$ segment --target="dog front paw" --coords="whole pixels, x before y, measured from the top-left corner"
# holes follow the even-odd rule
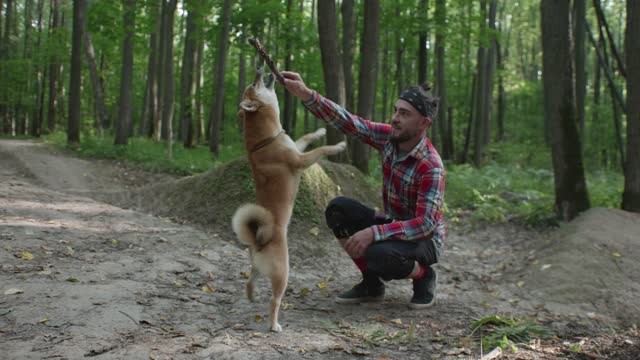
[[[338,152],[341,152],[345,150],[347,146],[346,140],[341,142],[335,145]]]
[[[282,328],[280,324],[276,323],[274,325],[273,323],[270,330],[274,332],[282,332]]]
[[[326,128],[319,128],[319,129],[315,131],[314,135],[316,139],[319,139],[325,136],[327,131]]]

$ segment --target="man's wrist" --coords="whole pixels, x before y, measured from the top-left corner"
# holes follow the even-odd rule
[[[308,103],[312,101],[314,97],[314,90],[307,88],[304,91],[304,92],[300,97],[303,103]]]

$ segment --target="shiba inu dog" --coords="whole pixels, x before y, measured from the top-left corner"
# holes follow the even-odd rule
[[[270,312],[271,331],[281,332],[282,328],[278,321],[279,308],[288,283],[289,263],[287,241],[287,229],[292,213],[302,171],[316,162],[323,156],[336,154],[345,150],[347,143],[319,147],[308,152],[303,152],[308,144],[323,137],[326,133],[326,129],[320,129],[312,133],[305,135],[295,142],[284,132],[279,117],[279,107],[274,86],[274,78],[271,74],[264,76],[263,66],[259,65],[253,82],[245,90],[238,115],[243,124],[244,134],[244,143],[255,184],[256,194],[256,203],[244,205],[237,209],[232,219],[232,227],[239,240],[248,245],[251,264],[251,269],[246,288],[248,299],[254,302],[254,284],[258,275],[262,274],[270,279],[272,288]]]

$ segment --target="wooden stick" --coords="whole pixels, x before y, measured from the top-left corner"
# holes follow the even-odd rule
[[[248,41],[258,52],[261,58],[265,61],[280,84],[284,84],[284,78],[277,68],[273,61],[266,52],[263,46],[258,39],[254,38],[250,38]]]

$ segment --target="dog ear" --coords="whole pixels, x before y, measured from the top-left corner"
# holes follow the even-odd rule
[[[257,102],[250,100],[245,100],[240,103],[240,107],[244,110],[248,112],[253,112],[257,111],[258,107],[258,106]]]

